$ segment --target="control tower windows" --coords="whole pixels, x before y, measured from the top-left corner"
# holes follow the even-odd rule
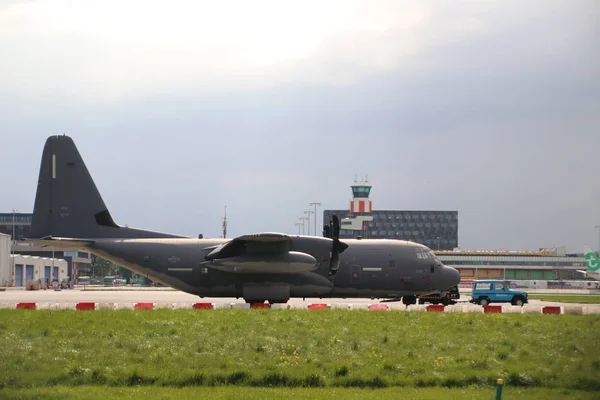
[[[352,186],[351,189],[352,189],[353,197],[356,198],[368,198],[370,193],[371,187],[365,186]]]

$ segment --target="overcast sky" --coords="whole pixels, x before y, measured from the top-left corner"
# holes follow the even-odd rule
[[[578,253],[585,244],[597,249],[600,218],[600,2],[596,0],[464,2],[340,1],[72,1],[0,1],[0,210],[32,212],[42,147],[47,136],[64,133],[73,137],[114,219],[121,224],[194,236],[219,237],[224,205],[228,206],[229,236],[265,231],[298,232],[294,225],[312,201],[320,202],[318,226],[324,209],[347,208],[354,174],[367,174],[373,186],[371,197],[375,209],[457,210],[459,214],[459,243],[463,249],[530,249],[563,245]]]

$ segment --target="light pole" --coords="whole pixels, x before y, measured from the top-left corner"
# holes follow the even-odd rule
[[[310,210],[308,211],[304,211],[305,214],[307,214],[306,221],[307,219],[307,234],[310,235],[310,214],[314,213],[314,211]]]
[[[305,221],[309,218],[305,217],[299,217],[299,220],[303,221],[301,222],[302,228],[302,233],[304,236],[304,230],[305,224],[304,220]]]
[[[437,250],[440,250],[440,238],[438,235],[437,240]]]
[[[310,205],[308,206],[314,206],[314,226],[315,236],[317,236],[317,226],[316,222],[317,216],[317,206],[321,206],[322,204],[323,203],[316,202],[312,202],[308,204]]]
[[[295,223],[295,226],[299,227],[298,228],[298,235],[300,235],[300,227],[303,225],[299,222]]]
[[[14,251],[16,234],[15,233],[15,220],[16,214],[18,211],[18,209],[14,208],[12,210],[13,217],[12,220],[12,230],[11,234],[12,234],[11,249],[12,269],[12,273],[14,277],[15,272],[15,268]]]
[[[600,225],[595,225],[595,228],[598,229],[599,229],[598,236],[599,234],[599,244],[598,253],[600,256]]]

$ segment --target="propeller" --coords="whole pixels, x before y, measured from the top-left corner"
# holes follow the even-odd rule
[[[335,214],[333,214],[328,224],[325,224],[323,228],[323,236],[330,238],[333,240],[330,262],[329,269],[329,276],[332,277],[336,275],[339,265],[339,254],[343,252],[348,246],[347,244],[342,242],[339,240],[340,226],[340,222],[338,216]]]

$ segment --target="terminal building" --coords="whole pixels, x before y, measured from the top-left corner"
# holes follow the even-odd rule
[[[24,239],[30,238],[32,217],[32,213],[24,213],[15,212],[11,213],[0,213],[0,234],[4,234],[15,240],[12,246],[12,253],[25,256],[31,256],[48,259],[52,258],[65,260],[67,264],[65,272],[65,279],[76,281],[78,276],[89,275],[91,269],[92,257],[90,253],[80,251],[77,249],[54,249],[50,247],[45,247],[35,246]]]
[[[324,221],[329,221],[333,213],[340,217],[340,238],[399,239],[420,243],[432,249],[444,264],[455,268],[459,271],[464,282],[469,282],[476,279],[504,279],[510,281],[554,281],[585,280],[586,261],[583,254],[567,254],[565,247],[532,251],[468,251],[458,250],[458,211],[436,211],[374,210],[369,196],[372,188],[367,179],[355,180],[351,187],[353,196],[347,210],[324,210],[323,215]]]
[[[581,280],[585,279],[585,274],[581,272],[586,270],[586,261],[583,254],[567,254],[564,247],[549,249],[542,249],[538,251],[433,251],[445,265],[455,267],[461,274],[462,280],[487,279],[502,279],[512,281],[548,281]]]
[[[458,211],[441,211],[419,210],[415,211],[401,210],[373,210],[373,206],[369,196],[372,187],[367,180],[355,181],[351,186],[352,194],[349,209],[343,210],[324,210],[323,216],[325,221],[329,221],[333,213],[341,218],[340,238],[399,239],[420,243],[434,250],[452,250],[458,246]]]

